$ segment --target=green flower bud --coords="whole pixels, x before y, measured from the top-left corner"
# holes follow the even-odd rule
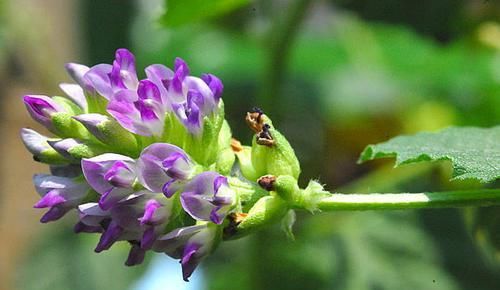
[[[241,146],[241,144],[235,149],[233,148],[238,159],[238,162],[240,170],[243,176],[249,180],[254,181],[256,181],[261,175],[258,174],[255,169],[252,163],[252,148],[248,146]]]
[[[235,219],[225,230],[225,239],[236,239],[247,235],[280,221],[287,213],[289,209],[286,201],[277,196],[264,196],[257,201],[247,214],[243,216],[241,220]]]
[[[115,152],[131,156],[138,156],[140,152],[138,145],[137,140],[133,134],[126,130],[117,122],[113,119],[107,116],[99,114],[84,114],[73,117],[76,120],[82,124],[100,141],[112,148]]]
[[[300,166],[293,149],[285,137],[270,125],[266,123],[263,127],[262,131],[256,134],[256,138],[253,140],[252,145],[251,159],[256,172],[260,176],[270,174],[278,176],[281,175],[289,175],[297,179],[300,174]]]
[[[51,119],[52,124],[56,131],[59,136],[63,137],[72,138],[76,138],[84,140],[94,139],[88,130],[80,123],[73,118],[73,114],[65,112],[59,112],[52,114]]]
[[[47,143],[50,139],[47,137],[42,135],[31,129],[23,128],[21,131],[21,137],[23,142],[25,146],[33,155],[34,160],[44,163],[51,164],[67,164],[68,162],[66,159]]]
[[[101,145],[94,143],[85,143],[79,140],[71,138],[66,139],[53,141],[48,141],[48,144],[61,155],[67,159],[71,161],[79,162],[83,158],[88,158],[96,156],[106,152],[108,150]]]

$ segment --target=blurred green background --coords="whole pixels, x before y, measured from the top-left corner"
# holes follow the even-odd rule
[[[295,240],[289,240],[278,226],[244,239],[225,243],[196,271],[190,284],[182,282],[178,264],[160,255],[151,255],[144,265],[132,268],[123,267],[127,249],[119,246],[99,255],[93,252],[97,237],[90,235],[74,235],[71,228],[74,218],[70,215],[57,223],[42,225],[37,223],[40,212],[31,208],[37,198],[31,183],[32,173],[46,171],[45,167],[34,163],[17,136],[21,127],[40,128],[29,119],[21,101],[22,94],[33,93],[55,95],[61,93],[56,84],[69,80],[64,71],[64,63],[74,61],[91,65],[111,61],[117,48],[126,47],[135,52],[140,70],[150,63],[164,63],[171,67],[176,56],[185,58],[195,76],[208,71],[223,79],[227,117],[235,137],[244,143],[250,143],[251,134],[243,120],[245,112],[253,106],[261,107],[287,137],[296,151],[302,166],[301,185],[312,178],[321,180],[329,190],[343,192],[394,192],[484,187],[474,182],[449,182],[450,164],[440,163],[392,168],[391,161],[378,161],[363,165],[356,165],[357,156],[367,144],[384,141],[396,135],[440,129],[450,125],[487,127],[500,124],[500,3],[495,0],[394,1],[340,0],[321,1],[307,0],[172,0],[168,1],[92,0],[1,0],[0,5],[0,99],[1,105],[0,230],[3,244],[0,248],[0,289],[28,290],[33,289],[229,289],[324,289],[355,290],[500,289],[500,208],[323,213],[315,215],[300,213],[294,228]]]

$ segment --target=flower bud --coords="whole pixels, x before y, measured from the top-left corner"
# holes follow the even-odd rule
[[[50,164],[67,164],[68,162],[65,158],[50,146],[47,142],[50,139],[47,137],[42,135],[31,129],[23,128],[21,131],[21,138],[25,146],[29,152],[33,154],[33,158],[37,161]]]
[[[47,128],[51,131],[56,132],[51,120],[53,115],[56,113],[65,111],[61,105],[57,103],[51,98],[46,96],[40,95],[26,95],[23,99],[27,109],[29,113],[33,119]]]
[[[69,160],[79,162],[80,159],[93,157],[100,154],[105,153],[106,149],[100,145],[92,143],[85,143],[79,140],[71,138],[66,139],[49,141],[48,140],[48,144],[64,157]]]
[[[91,94],[95,94],[95,90],[90,81],[84,77],[87,72],[89,71],[89,67],[80,64],[74,63],[67,63],[65,66],[66,70],[68,73],[77,84],[86,91],[90,93]]]
[[[258,200],[250,210],[247,215],[243,218],[241,222],[232,223],[227,227],[232,227],[234,228],[225,231],[225,239],[234,239],[242,237],[264,228],[275,223],[280,221],[287,213],[289,209],[286,201],[278,196],[264,196]]]
[[[89,131],[94,136],[100,141],[110,146],[116,152],[134,156],[138,155],[139,151],[136,138],[128,131],[123,128],[120,124],[113,119],[107,116],[99,114],[81,114],[83,115],[74,116],[73,118],[85,126]]]
[[[277,176],[284,175],[289,175],[298,180],[300,172],[300,166],[293,149],[283,135],[272,126],[272,122],[259,108],[254,108],[252,111],[247,113],[246,120],[249,126],[256,134],[252,144],[251,153],[245,152],[245,148],[242,153],[237,153],[244,176],[254,181],[256,175],[258,177],[269,174]],[[249,166],[248,156],[250,155],[253,171]]]
[[[264,124],[263,129],[260,133],[258,133],[252,143],[252,163],[258,175],[263,175],[270,174],[278,176],[283,175],[290,175],[297,179],[298,179],[300,172],[300,166],[293,149],[284,136],[268,124]]]
[[[67,99],[71,100],[74,103],[83,111],[87,111],[87,103],[83,89],[78,85],[76,84],[60,83],[62,84],[59,84],[60,89],[67,95]]]

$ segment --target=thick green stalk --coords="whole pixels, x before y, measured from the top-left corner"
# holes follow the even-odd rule
[[[353,210],[390,210],[422,208],[443,208],[473,206],[478,207],[485,206],[500,205],[500,189],[479,189],[477,190],[458,191],[436,192],[412,193],[391,193],[351,194],[334,193],[329,196],[320,199],[317,203],[317,208],[322,211]],[[302,206],[297,205],[298,209]]]

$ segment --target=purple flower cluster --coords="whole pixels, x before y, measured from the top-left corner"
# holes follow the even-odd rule
[[[221,237],[223,220],[237,205],[237,198],[226,177],[213,170],[214,166],[198,163],[182,148],[167,142],[172,135],[203,139],[203,123],[218,112],[223,85],[217,77],[207,74],[199,78],[190,76],[187,64],[180,58],[175,59],[174,71],[158,63],[145,68],[147,79],[138,80],[134,55],[125,49],[118,49],[113,64],[99,64],[90,68],[80,64],[69,63],[65,68],[77,84],[60,84],[67,97],[51,97],[39,95],[28,95],[23,98],[30,115],[58,137],[50,138],[30,129],[22,129],[21,138],[36,160],[50,164],[52,175],[40,174],[34,176],[34,184],[41,197],[34,208],[49,208],[40,221],[45,222],[57,220],[73,209],[78,209],[79,219],[75,226],[75,232],[102,233],[95,252],[107,251],[116,241],[128,241],[132,247],[125,265],[141,264],[147,250],[162,252],[181,260],[183,277],[186,281],[202,259],[213,250]],[[175,119],[179,126],[169,126],[182,133],[167,130],[168,118]]]

